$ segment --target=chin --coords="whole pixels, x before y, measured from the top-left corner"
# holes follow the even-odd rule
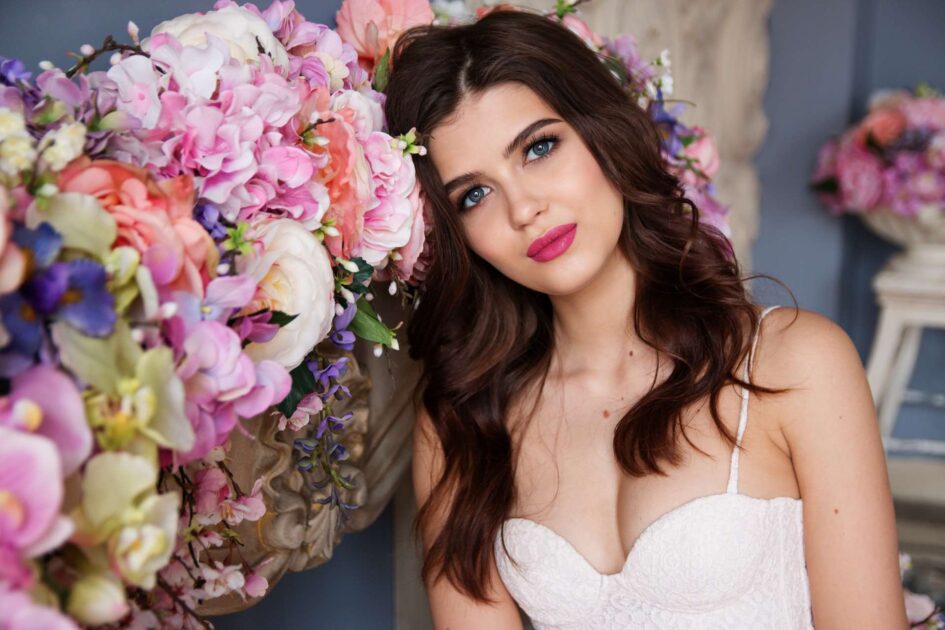
[[[581,292],[600,276],[605,261],[571,260],[558,260],[539,264],[548,268],[536,270],[529,279],[532,284],[525,284],[530,288],[550,296],[561,297]]]

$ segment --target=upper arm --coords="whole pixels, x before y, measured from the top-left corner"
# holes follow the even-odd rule
[[[492,587],[487,588],[487,596],[496,603],[490,604],[476,601],[456,589],[448,579],[444,577],[425,585],[435,628],[456,630],[489,628],[499,630],[522,630],[522,622],[515,602],[503,584],[493,560],[490,564],[489,580]],[[443,470],[443,456],[439,440],[426,410],[420,405],[417,416],[413,440],[413,484],[418,505],[423,505],[428,499]],[[446,514],[441,511],[432,515],[427,527],[421,529],[424,551],[429,548],[443,524]]]
[[[771,377],[758,381],[766,386],[794,388],[776,402],[804,505],[804,540],[814,622],[817,628],[907,628],[898,559],[898,545],[894,513],[883,448],[871,393],[858,352],[847,334],[830,319],[802,309],[794,323],[785,327],[794,316],[787,308],[771,325],[765,324],[764,347],[756,366]]]

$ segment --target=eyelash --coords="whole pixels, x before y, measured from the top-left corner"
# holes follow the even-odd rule
[[[549,133],[538,136],[527,144],[523,155],[527,157],[528,153],[537,145],[543,142],[552,142],[551,148],[544,154],[530,161],[535,162],[543,159],[551,155],[555,150],[560,141],[559,135]],[[458,198],[456,203],[457,207],[460,212],[466,211],[476,207],[478,203],[468,207],[464,207],[464,202],[468,194],[481,186],[477,185],[473,185],[465,190]]]

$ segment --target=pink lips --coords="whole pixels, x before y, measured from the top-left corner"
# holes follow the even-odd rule
[[[575,238],[576,230],[576,223],[570,223],[557,226],[549,230],[544,234],[532,242],[527,251],[527,255],[538,262],[544,262],[552,259],[564,253],[570,246]]]

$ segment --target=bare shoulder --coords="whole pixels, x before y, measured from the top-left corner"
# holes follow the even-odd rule
[[[778,415],[780,427],[787,437],[793,431],[804,431],[815,419],[824,417],[818,411],[836,408],[846,402],[857,406],[858,416],[872,416],[872,400],[861,359],[855,346],[847,333],[830,318],[810,310],[781,307],[770,312],[762,323],[752,370],[753,380],[764,387],[787,388],[788,392],[769,398],[772,409]],[[824,428],[820,421],[818,429]]]
[[[762,325],[754,377],[760,385],[791,390],[769,398],[772,416],[777,418],[788,448],[803,503],[804,540],[815,627],[906,628],[898,566],[896,528],[883,448],[870,389],[858,351],[845,331],[830,319],[811,311],[786,308],[771,312]],[[872,602],[868,610],[857,604],[863,601]],[[850,575],[862,576],[852,581]]]
[[[431,614],[435,628],[455,630],[490,628],[501,630],[521,630],[522,624],[516,604],[504,585],[494,562],[489,568],[487,596],[493,603],[489,604],[474,600],[463,593],[444,577],[432,580],[425,584],[427,591]],[[416,415],[413,438],[413,484],[418,507],[430,500],[443,473],[444,465],[443,451],[438,434],[428,411],[421,404]],[[445,523],[451,500],[441,502],[437,511],[431,513],[420,533],[425,554],[433,543]]]

